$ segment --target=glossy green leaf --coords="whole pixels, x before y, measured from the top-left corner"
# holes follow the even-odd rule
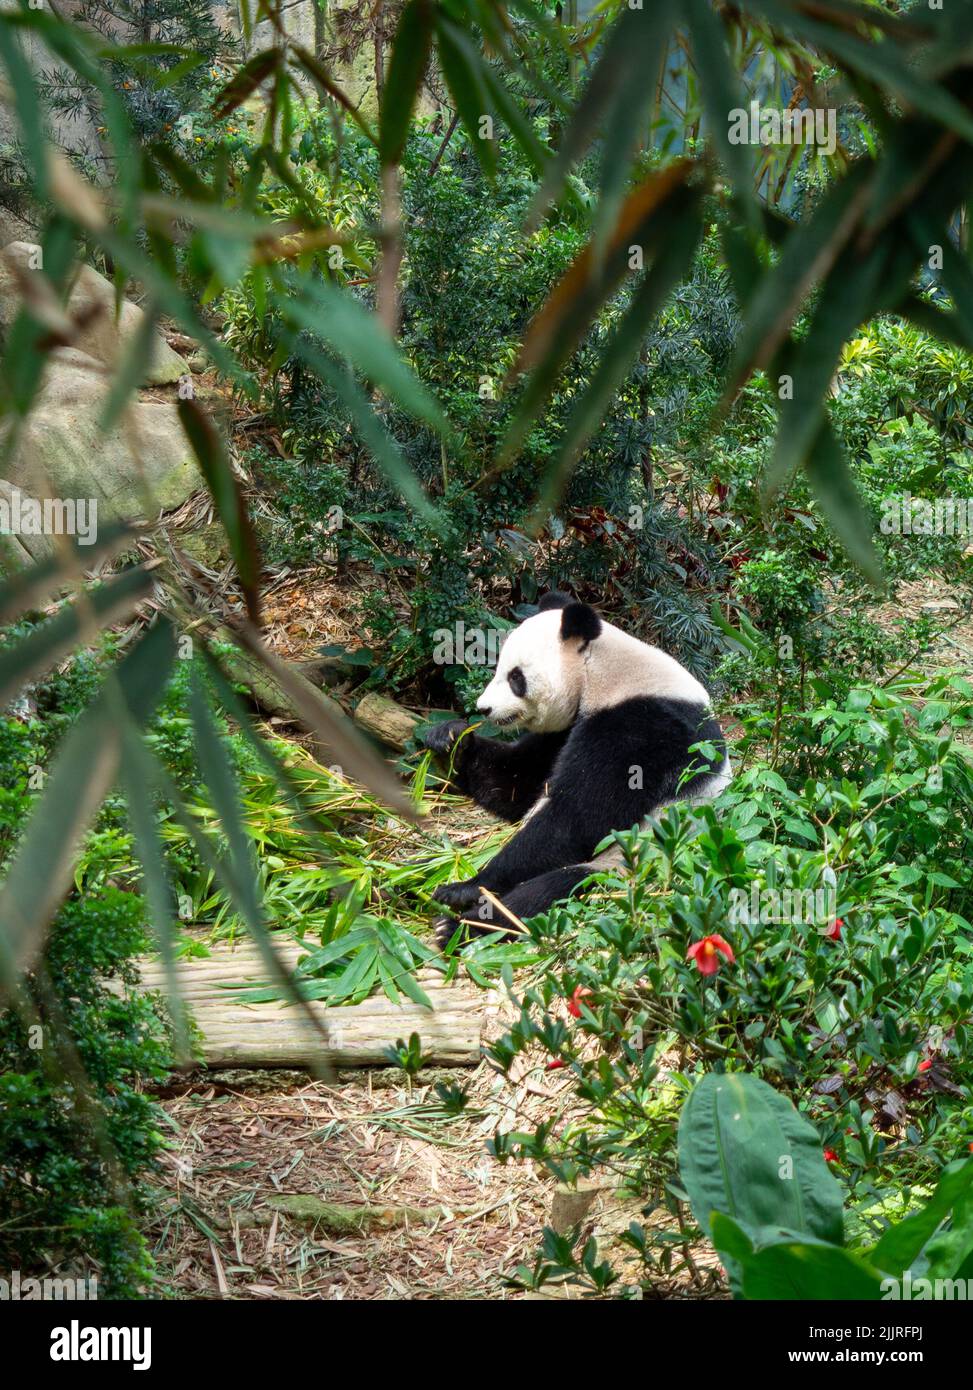
[[[883,1299],[882,1275],[855,1254],[839,1246],[815,1242],[794,1240],[772,1244],[757,1251],[744,1263],[742,1289],[746,1300],[873,1301]]]
[[[762,1227],[778,1226],[840,1245],[843,1239],[842,1193],[839,1185],[828,1169],[817,1131],[800,1115],[788,1099],[751,1074],[708,1074],[697,1083],[681,1113],[678,1135],[679,1169],[697,1221],[708,1232],[713,1211],[732,1216],[750,1234]]]
[[[949,1164],[943,1171],[933,1195],[922,1209],[889,1227],[878,1242],[869,1252],[869,1258],[874,1265],[898,1278],[911,1266],[940,1225],[949,1215],[955,1204],[966,1198],[973,1188],[973,1158]]]

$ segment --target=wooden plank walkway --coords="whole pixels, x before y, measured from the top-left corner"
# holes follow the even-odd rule
[[[297,1007],[286,1002],[245,1003],[234,997],[234,985],[260,986],[268,983],[267,970],[254,945],[248,940],[233,945],[215,943],[208,958],[189,958],[177,964],[177,978],[187,1007],[202,1034],[202,1053],[206,1066],[301,1066],[324,1060],[342,1068],[389,1064],[384,1050],[414,1032],[420,1035],[423,1054],[432,1065],[475,1065],[480,1059],[481,1025],[491,1002],[491,995],[454,983],[446,987],[436,971],[421,972],[419,979],[433,1006],[431,1011],[404,999],[397,1005],[382,994],[353,1006],[329,1007],[313,1001],[309,1006],[328,1036],[327,1046]],[[146,957],[139,966],[144,987],[166,993],[165,977],[160,961]],[[278,953],[291,968],[307,950],[290,940],[277,943]]]

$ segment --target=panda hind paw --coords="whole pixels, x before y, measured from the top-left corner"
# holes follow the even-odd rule
[[[432,924],[435,942],[440,951],[445,951],[458,930],[465,925],[451,915],[444,915],[437,918]],[[464,936],[460,936],[457,940],[457,945],[462,944]]]

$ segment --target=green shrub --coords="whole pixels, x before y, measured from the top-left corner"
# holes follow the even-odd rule
[[[115,995],[106,985],[111,979],[128,988],[135,980],[132,958],[146,947],[142,902],[136,895],[106,888],[99,894],[69,901],[51,929],[41,973],[28,976],[23,991],[23,1010],[10,1009],[0,1015],[0,1259],[5,1268],[34,1273],[48,1261],[88,1277],[95,1270],[101,1297],[131,1297],[145,1291],[153,1267],[140,1226],[145,1204],[140,1181],[153,1166],[163,1143],[158,1106],[141,1089],[144,1084],[164,1080],[171,1062],[166,1025],[153,1001],[131,990]]]
[[[779,771],[759,759],[766,716],[736,746],[737,776],[715,806],[671,807],[648,832],[618,834],[630,871],[624,879],[603,878],[604,895],[593,901],[574,900],[527,925],[542,959],[533,985],[521,993],[518,1021],[489,1051],[503,1070],[526,1056],[569,1069],[580,1106],[560,1129],[548,1121],[532,1134],[497,1134],[493,1145],[499,1157],[530,1156],[569,1183],[605,1167],[650,1203],[665,1201],[679,1217],[678,1194],[673,1198],[676,1126],[682,1099],[701,1070],[749,1071],[785,1091],[814,1125],[845,1188],[853,1218],[871,1227],[893,1181],[900,1192],[930,1179],[966,1150],[973,1111],[970,1016],[973,1011],[973,900],[965,867],[973,850],[973,767],[962,736],[973,716],[973,689],[957,677],[945,677],[916,692],[856,689],[840,707],[830,702],[788,723]],[[685,1216],[665,1238],[671,1245],[688,1240]],[[564,1266],[565,1250],[539,1256],[541,1268]],[[659,1250],[644,1248],[651,1281]]]

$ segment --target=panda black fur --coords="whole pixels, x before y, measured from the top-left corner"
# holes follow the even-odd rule
[[[509,821],[524,821],[518,833],[473,879],[437,888],[434,898],[478,927],[503,928],[479,890],[486,888],[518,918],[529,918],[562,899],[609,858],[592,859],[595,847],[613,831],[629,829],[672,799],[702,800],[715,795],[731,780],[724,742],[704,689],[674,658],[604,622],[594,610],[557,591],[542,598],[537,614],[521,623],[505,640],[493,679],[476,704],[478,712],[495,723],[527,730],[513,742],[490,739],[468,732],[465,720],[436,725],[426,737],[427,746],[444,755],[454,748],[453,784],[489,811]],[[699,757],[688,750],[704,740],[718,748],[718,762],[699,771],[680,786],[682,775]],[[438,938],[448,940],[457,924],[447,917],[438,924]]]

